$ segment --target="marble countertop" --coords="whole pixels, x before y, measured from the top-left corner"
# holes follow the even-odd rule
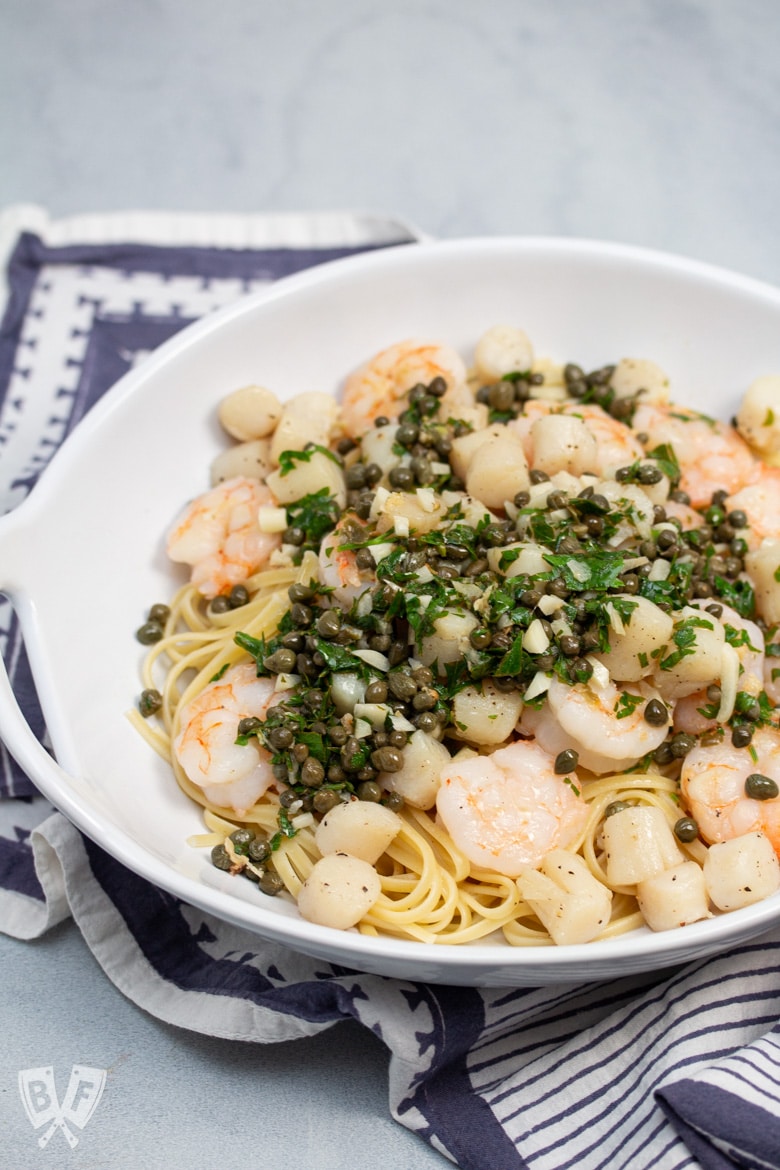
[[[604,0],[597,7],[577,0],[424,0],[342,0],[335,6],[308,0],[148,0],[142,5],[103,0],[0,2],[0,206],[35,202],[55,216],[105,210],[284,211],[354,209],[399,215],[432,235],[535,234],[597,237],[676,251],[780,283],[780,152],[777,148],[780,106],[776,50],[780,5],[768,0]],[[2,1052],[0,1056],[0,1111],[7,1155],[18,1170],[55,1163],[24,1118],[16,1086],[18,1070],[46,1064],[63,1073],[89,1049],[96,1063],[123,1062],[125,1087],[93,1122],[96,1139],[66,1153],[71,1167],[172,1167],[248,1159],[298,1170],[383,1166],[443,1167],[447,1161],[392,1121],[387,1106],[387,1057],[379,1041],[348,1024],[316,1038],[257,1050],[176,1031],[139,1012],[106,981],[74,927],[65,924],[36,944],[0,939]]]

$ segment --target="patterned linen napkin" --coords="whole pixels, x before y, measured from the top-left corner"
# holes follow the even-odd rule
[[[0,758],[0,930],[31,940],[71,914],[105,973],[127,997],[161,1020],[210,1035],[266,1043],[312,1034],[350,1016],[373,1030],[390,1048],[390,1104],[393,1116],[465,1170],[678,1170],[780,1167],[780,930],[722,956],[669,971],[600,983],[499,990],[430,986],[366,975],[297,954],[203,914],[130,873],[50,807],[3,749]],[[390,218],[349,215],[223,216],[115,215],[52,222],[39,208],[17,208],[0,215],[0,252],[9,255],[7,308],[0,333],[0,507],[8,511],[26,495],[53,452],[102,392],[146,353],[196,317],[289,272],[361,249],[414,240],[419,234]],[[0,644],[18,698],[35,732],[45,741],[45,731],[13,612],[0,602]]]

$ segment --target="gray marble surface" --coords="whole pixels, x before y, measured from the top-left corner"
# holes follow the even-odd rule
[[[780,5],[772,0],[469,0],[343,0],[331,5],[307,0],[0,0],[0,206],[37,202],[55,216],[114,209],[273,211],[355,209],[399,214],[433,235],[556,234],[598,237],[677,251],[780,283],[780,94],[777,59]],[[289,1170],[445,1166],[445,1160],[391,1121],[387,1107],[387,1055],[374,1037],[347,1025],[317,1038],[257,1051],[178,1032],[144,1015],[121,997],[101,974],[74,927],[65,925],[35,945],[0,939],[0,1110],[4,1140],[0,1163],[20,1169],[58,1164],[85,1169],[282,1162]],[[77,1148],[39,1149],[15,1088],[18,1069],[47,1064],[63,1073],[87,1051],[112,1074],[114,1089]]]

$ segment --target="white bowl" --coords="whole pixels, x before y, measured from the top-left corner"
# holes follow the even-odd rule
[[[719,951],[767,930],[780,919],[780,895],[743,910],[659,935],[641,930],[611,941],[574,947],[432,946],[331,930],[302,921],[293,906],[219,872],[184,842],[201,828],[200,811],[186,799],[165,767],[124,717],[137,695],[141,650],[133,635],[150,603],[168,598],[178,577],[162,553],[162,534],[185,500],[205,489],[211,457],[225,444],[215,420],[215,406],[224,393],[249,382],[262,382],[283,396],[314,388],[336,392],[345,374],[385,345],[415,334],[449,341],[468,354],[481,332],[497,322],[520,324],[540,352],[592,368],[624,356],[651,357],[669,372],[674,398],[728,419],[752,378],[780,370],[780,292],[739,276],[672,256],[586,241],[519,238],[466,240],[402,246],[315,268],[238,302],[184,330],[118,383],[75,429],[26,502],[0,522],[0,588],[11,597],[19,615],[58,764],[39,745],[16,706],[4,672],[0,680],[0,735],[45,795],[85,833],[132,870],[195,906],[308,954],[374,973],[431,982],[502,986],[601,978],[666,966]]]

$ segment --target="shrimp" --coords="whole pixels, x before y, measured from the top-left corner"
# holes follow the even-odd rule
[[[597,683],[594,676],[588,684],[569,685],[554,676],[547,692],[547,701],[539,711],[525,710],[521,730],[533,732],[542,747],[553,755],[570,747],[577,751],[580,765],[597,774],[620,771],[632,766],[662,743],[668,732],[668,720],[660,725],[647,723],[643,711],[650,700],[661,701],[659,693],[647,683],[615,685],[609,678]]]
[[[729,511],[738,510],[743,511],[747,517],[748,527],[739,531],[739,535],[743,536],[751,550],[757,548],[764,539],[772,539],[780,537],[780,468],[768,467],[761,464],[754,480],[733,494],[728,501]]]
[[[264,718],[269,708],[283,696],[275,690],[273,679],[258,678],[254,663],[244,663],[230,668],[222,678],[207,685],[181,712],[180,729],[173,742],[175,756],[190,781],[203,790],[207,799],[220,806],[231,808],[241,817],[265,793],[274,781],[270,753],[252,737],[246,745],[236,744],[239,722],[246,717]]]
[[[554,759],[536,743],[519,740],[488,755],[453,760],[443,769],[436,801],[437,812],[451,838],[475,866],[492,870],[514,878],[527,866],[536,867],[551,850],[571,847],[584,828],[590,810],[580,795],[576,772],[564,777],[554,772]]]
[[[319,553],[319,573],[322,584],[332,589],[334,598],[343,608],[348,610],[356,599],[367,590],[376,584],[376,574],[373,568],[362,570],[358,565],[355,551],[342,545],[345,538],[343,522],[339,522],[334,529],[323,538]]]
[[[745,784],[750,774],[759,774],[780,783],[780,731],[774,727],[763,727],[755,731],[749,748],[735,748],[727,739],[716,745],[698,745],[684,759],[680,780],[683,799],[697,823],[704,839],[710,844],[718,843],[756,831],[762,831],[769,839],[776,853],[780,856],[780,796],[759,800],[746,796]]]
[[[192,568],[191,580],[204,597],[211,599],[246,580],[266,563],[281,543],[281,535],[261,532],[258,521],[258,511],[261,506],[274,505],[276,501],[269,489],[257,480],[239,476],[222,483],[191,502],[168,537],[167,551],[172,560],[189,564]]]
[[[644,436],[644,445],[648,450],[667,443],[673,449],[681,470],[680,488],[687,493],[694,508],[709,505],[714,492],[722,489],[732,494],[754,480],[759,464],[750,449],[734,428],[688,408],[645,403],[640,403],[634,413],[631,428],[635,434]]]
[[[346,432],[355,439],[372,428],[376,419],[381,416],[395,420],[405,407],[405,395],[418,383],[428,384],[437,377],[442,377],[448,386],[443,401],[453,407],[460,405],[473,405],[473,398],[466,386],[466,366],[459,354],[453,348],[437,343],[409,340],[391,346],[379,353],[347,379],[343,390],[341,419]]]

